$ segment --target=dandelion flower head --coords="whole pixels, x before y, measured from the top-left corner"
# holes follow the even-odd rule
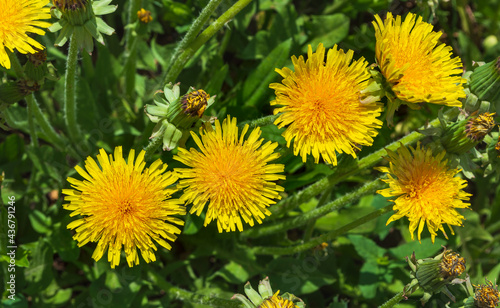
[[[378,133],[377,129],[381,127],[382,123],[378,118],[382,110],[382,104],[378,102],[360,103],[365,97],[360,93],[368,87],[370,75],[367,69],[367,62],[362,58],[356,61],[352,61],[354,51],[350,50],[346,53],[341,49],[337,49],[336,45],[328,51],[325,63],[325,49],[321,43],[314,54],[308,46],[308,59],[292,57],[294,71],[286,67],[275,70],[284,78],[282,83],[272,83],[269,87],[275,90],[276,98],[270,104],[282,106],[274,109],[274,114],[280,114],[275,123],[279,128],[287,127],[283,134],[289,148],[293,139],[294,155],[300,155],[305,163],[307,155],[312,155],[318,164],[320,156],[328,163],[337,165],[337,153],[345,153],[356,157],[355,151],[362,145],[368,146],[373,143],[373,139]]]
[[[298,307],[294,302],[287,299],[285,299],[278,295],[280,291],[278,290],[273,296],[266,299],[257,307],[260,308],[298,308]]]
[[[439,229],[447,239],[443,224],[447,224],[453,234],[452,226],[461,226],[464,217],[457,212],[456,208],[467,208],[471,204],[463,202],[469,199],[470,195],[462,190],[468,185],[465,180],[454,176],[461,170],[457,169],[450,169],[447,164],[447,160],[443,160],[445,155],[444,151],[434,157],[430,149],[422,149],[419,142],[415,148],[401,145],[395,153],[387,149],[390,166],[376,168],[380,171],[387,173],[388,178],[383,181],[389,184],[389,188],[376,191],[384,197],[396,197],[393,209],[397,212],[388,219],[387,224],[406,216],[410,220],[409,229],[412,239],[417,228],[418,240],[420,241],[422,232],[426,224],[431,236],[433,243]]]
[[[442,105],[461,107],[462,103],[458,100],[465,97],[462,84],[466,81],[461,77],[462,71],[462,64],[459,57],[452,58],[452,48],[438,42],[442,32],[434,32],[431,24],[422,21],[422,17],[409,13],[403,22],[400,15],[395,17],[389,12],[383,22],[377,14],[373,23],[375,29],[376,43],[376,59],[382,73],[391,87],[397,98],[408,103],[419,103],[424,102]]]
[[[284,172],[284,165],[268,163],[280,156],[274,151],[278,144],[270,142],[263,144],[260,128],[253,129],[247,139],[244,138],[250,126],[245,125],[240,134],[235,119],[228,116],[221,125],[219,121],[215,120],[215,129],[209,124],[200,130],[200,137],[191,132],[193,138],[200,150],[192,148],[188,150],[179,147],[179,153],[174,158],[189,167],[176,169],[180,177],[179,186],[184,190],[181,200],[194,204],[189,212],[200,216],[208,202],[204,225],[208,225],[213,220],[217,220],[218,232],[227,231],[243,230],[242,220],[253,227],[254,219],[260,224],[267,214],[268,217],[271,213],[266,207],[275,203],[274,199],[281,199],[279,193],[285,189],[274,182],[284,180],[285,176],[278,173]]]
[[[98,165],[94,159],[89,156],[85,162],[85,170],[77,165],[75,169],[84,179],[83,181],[68,177],[73,189],[64,189],[65,199],[69,204],[63,205],[65,209],[72,211],[71,216],[81,215],[82,217],[70,223],[67,227],[76,231],[74,238],[80,247],[90,242],[99,242],[92,256],[97,262],[108,250],[108,260],[113,268],[119,264],[121,251],[123,246],[129,267],[139,264],[137,247],[146,263],[157,260],[154,253],[157,249],[155,242],[167,249],[171,249],[171,245],[166,240],[175,241],[177,236],[182,231],[175,225],[183,225],[183,221],[173,215],[185,215],[185,208],[180,200],[170,197],[177,190],[169,187],[176,182],[177,178],[172,172],[165,172],[167,165],[162,163],[159,159],[146,169],[144,159],[145,151],[141,151],[136,159],[134,150],[130,151],[127,162],[123,157],[121,146],[115,148],[114,155],[108,155],[102,148],[97,156]]]
[[[46,6],[50,0],[0,0],[0,65],[10,70],[11,64],[6,48],[12,52],[16,49],[21,53],[25,54],[30,53],[35,53],[45,47],[29,36],[28,33],[32,33],[40,35],[44,35],[45,31],[40,28],[48,28],[52,24],[42,20],[51,18],[50,13],[50,8]]]

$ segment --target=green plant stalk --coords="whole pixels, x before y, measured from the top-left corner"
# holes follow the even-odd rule
[[[16,55],[8,49],[6,49],[8,55],[11,63],[11,67],[14,71],[16,75],[19,79],[25,79],[26,77],[24,73],[24,71]]]
[[[267,116],[252,120],[243,122],[239,124],[238,123],[238,127],[242,127],[248,124],[251,128],[259,126],[259,127],[273,124],[276,119],[277,119],[279,115],[271,115]]]
[[[159,148],[163,141],[163,136],[161,135],[152,139],[146,148],[144,149],[146,152],[144,160],[147,161],[149,161],[156,151]]]
[[[377,190],[383,187],[384,183],[378,179],[368,183],[354,192],[347,194],[339,198],[322,206],[298,216],[279,221],[271,225],[266,225],[252,228],[246,230],[241,233],[242,238],[250,237],[255,238],[275,233],[281,232],[307,224],[309,221],[317,219],[329,213],[340,209],[366,195],[372,194]]]
[[[407,145],[414,143],[426,136],[416,131],[415,131],[394,142],[383,149],[381,149],[359,160],[353,168],[343,171],[340,173],[335,173],[324,178],[309,186],[296,194],[285,199],[270,208],[270,210],[275,218],[282,214],[309,200],[324,191],[329,190],[338,183],[343,181],[349,177],[356,174],[361,170],[371,167],[379,162],[383,157],[387,155],[386,149],[394,151],[400,147],[400,143]],[[451,117],[458,115],[458,108],[454,108],[449,110],[444,114]],[[436,127],[440,126],[439,117],[430,122],[428,126]],[[425,127],[420,128],[424,129]]]
[[[328,242],[339,236],[340,236],[384,214],[392,210],[393,204],[391,204],[381,209],[379,209],[348,224],[342,227],[322,235],[314,238],[309,241],[299,245],[290,246],[286,247],[278,247],[256,246],[251,249],[253,253],[263,255],[289,255],[297,253],[311,249],[319,245],[324,242]]]
[[[126,95],[128,100],[132,101],[135,88],[136,59],[137,51],[136,52],[137,39],[138,37],[137,32],[134,36],[134,31],[136,31],[136,26],[132,27],[132,25],[136,23],[137,19],[137,11],[139,11],[141,4],[141,0],[133,0],[129,2],[127,16],[127,20],[128,26],[125,38],[125,63],[124,67],[125,71],[125,89]]]
[[[78,47],[77,40],[73,38],[75,34],[72,34],[70,41],[68,54],[67,59],[67,64],[65,77],[64,106],[64,114],[65,122],[70,138],[73,142],[79,142],[83,140],[80,130],[77,123],[76,110],[76,73],[78,57]]]
[[[194,304],[198,304],[205,305],[213,307],[226,308],[243,308],[244,306],[238,301],[234,300],[230,300],[194,293],[174,286],[165,280],[158,271],[152,269],[148,270],[148,274],[151,280],[155,281],[156,284],[169,295],[169,298],[176,300],[180,300],[184,302],[188,302]]]
[[[167,72],[163,84],[166,84],[170,82],[174,82],[188,61],[195,53],[198,49],[202,46],[226,24],[239,12],[253,0],[239,0],[230,8],[215,21],[209,26],[193,41],[183,50],[175,60],[171,67]]]
[[[49,142],[56,146],[61,151],[67,148],[67,143],[62,136],[57,133],[41,110],[33,94],[31,94],[26,97],[26,99],[28,106],[36,120],[37,123],[41,129],[43,133]]]
[[[309,241],[312,236],[317,219],[318,218],[313,218],[308,221],[307,220],[306,226],[304,232],[303,240],[306,242]],[[330,194],[330,191],[326,191],[324,192],[323,192],[320,198],[316,204],[311,210],[312,211],[313,211],[318,208],[322,208]]]
[[[378,307],[380,308],[389,308],[394,306],[398,304],[404,297],[404,291],[401,291],[401,292],[397,294],[392,298],[383,304]]]
[[[34,117],[34,109],[37,108],[33,105],[35,104],[34,99],[34,94],[32,93],[26,97],[27,104],[28,120],[28,125],[30,134],[31,142],[31,146],[35,147],[35,148],[39,146],[38,139],[36,132],[35,125],[33,117]]]
[[[176,48],[172,55],[171,59],[168,66],[164,80],[164,84],[169,82],[173,82],[173,80],[168,80],[168,76],[172,68],[174,63],[182,52],[196,39],[196,37],[200,32],[202,28],[219,5],[223,0],[210,0],[208,4],[204,8],[199,15],[194,21],[190,27],[187,33],[179,43]]]
[[[37,137],[35,132],[34,134],[34,124],[32,120],[32,116],[34,116],[38,125],[39,125],[49,142],[53,144],[60,150],[64,149],[66,143],[61,136],[57,134],[48,120],[41,110],[33,94],[30,94],[25,98],[28,105],[28,122],[31,138],[36,139]],[[26,77],[18,59],[16,55],[7,50],[9,57],[11,61],[12,68],[16,74],[17,78],[24,78]],[[37,143],[39,141],[34,141]]]

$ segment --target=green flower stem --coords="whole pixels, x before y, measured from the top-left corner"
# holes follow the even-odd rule
[[[397,294],[392,298],[380,306],[378,307],[381,308],[390,308],[398,304],[404,297],[404,291],[401,291],[401,292]]]
[[[161,135],[159,135],[151,140],[147,147],[144,149],[146,152],[144,160],[147,161],[149,161],[156,151],[160,146],[161,145],[163,140],[163,136]]]
[[[257,246],[252,248],[252,252],[256,254],[267,255],[289,255],[297,253],[311,249],[319,245],[324,242],[328,242],[333,240],[333,239],[346,233],[365,223],[370,221],[392,210],[393,205],[391,204],[381,209],[379,209],[348,224],[342,227],[322,235],[302,244],[293,246],[283,247],[275,247]]]
[[[75,34],[72,34],[70,41],[68,54],[67,59],[67,63],[65,79],[64,104],[65,122],[70,138],[73,142],[80,142],[84,140],[82,136],[77,123],[76,110],[76,75],[78,56],[78,44],[75,38]]]
[[[49,142],[56,146],[59,150],[63,150],[67,149],[67,143],[62,136],[57,133],[52,126],[45,115],[44,115],[37,102],[33,94],[31,94],[26,97],[27,104],[30,111],[36,120],[37,123],[40,127],[43,133]],[[33,138],[36,138],[36,134],[35,136],[32,135]],[[78,156],[73,157],[79,157]]]
[[[34,110],[33,112],[35,102],[34,101],[34,96],[35,95],[31,94],[26,97],[27,104],[28,121],[28,125],[31,141],[31,146],[35,147],[35,148],[39,146],[38,139],[36,132],[35,125],[33,117],[34,117]]]
[[[138,37],[137,33],[133,34],[136,32],[136,27],[131,27],[137,20],[137,11],[139,11],[141,4],[141,0],[133,0],[129,2],[127,16],[127,22],[129,26],[126,31],[125,48],[125,66],[124,64],[125,72],[125,89],[126,95],[128,100],[132,100],[135,87],[136,61],[136,57],[137,53],[136,48]]]
[[[242,303],[236,300],[232,300],[219,298],[211,296],[194,293],[174,286],[165,280],[161,274],[156,270],[152,269],[148,270],[148,274],[151,280],[163,290],[167,293],[172,300],[180,300],[184,302],[188,302],[194,304],[199,304],[213,307],[226,308],[242,308],[244,307]]]
[[[181,53],[185,51],[188,47],[196,38],[202,28],[219,5],[223,0],[210,0],[208,4],[204,8],[196,20],[192,24],[189,29],[187,33],[177,47],[172,55],[171,59],[168,66],[164,80],[164,84],[169,82],[173,82],[175,78],[170,78],[169,75],[174,64]]]
[[[11,63],[11,67],[14,71],[16,75],[19,79],[25,79],[26,77],[24,73],[24,71],[21,65],[17,56],[12,52],[8,49],[6,49]]]
[[[247,124],[251,127],[260,127],[273,124],[276,119],[277,119],[279,115],[270,115],[268,116],[267,116],[249,121],[241,122],[243,123],[238,124],[238,127],[242,127]]]
[[[305,227],[303,239],[305,242],[309,241],[312,236],[313,230],[314,232],[314,227],[318,218],[317,219],[316,217],[311,219],[306,223],[306,227]],[[320,198],[317,203],[311,211],[313,211],[318,208],[322,208],[326,201],[327,201],[329,194],[330,196],[330,191],[326,191],[324,192],[323,192]]]
[[[273,224],[256,227],[246,230],[241,233],[241,237],[245,238],[248,237],[256,238],[270,234],[281,232],[307,224],[309,222],[319,218],[331,212],[336,211],[366,195],[372,194],[377,190],[383,187],[384,183],[378,179],[368,183],[354,192],[345,195],[325,205],[295,217],[282,220]]]
[[[351,168],[328,176],[320,180],[294,195],[283,200],[269,209],[274,214],[270,217],[278,217],[282,214],[309,200],[324,191],[329,190],[337,184],[356,174],[361,170],[371,167],[379,162],[383,157],[387,155],[386,149],[394,151],[400,147],[400,142],[404,145],[412,144],[425,137],[426,136],[416,131],[415,131],[400,139],[392,143],[385,148],[377,151],[361,159]],[[444,113],[450,118],[456,116],[459,112],[457,108],[453,108]],[[439,117],[430,122],[428,126],[437,127],[440,125]],[[425,127],[420,128],[424,129]]]
[[[171,67],[168,71],[164,79],[164,85],[170,82],[174,82],[188,61],[201,46],[202,46],[226,24],[239,12],[253,0],[239,0],[206,29],[193,41],[183,50],[175,60]]]

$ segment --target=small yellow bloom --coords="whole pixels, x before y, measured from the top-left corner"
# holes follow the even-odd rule
[[[176,182],[177,178],[172,172],[165,172],[167,166],[159,159],[148,168],[144,169],[146,164],[144,160],[145,151],[141,151],[135,160],[135,150],[130,150],[127,163],[123,157],[121,146],[115,148],[114,156],[108,155],[102,148],[97,156],[99,166],[92,157],[88,157],[85,163],[85,170],[77,165],[74,169],[86,180],[82,181],[69,177],[68,181],[74,189],[63,189],[63,193],[67,196],[63,199],[71,203],[62,205],[65,209],[73,211],[70,216],[80,215],[84,217],[70,223],[67,228],[76,230],[74,237],[80,247],[90,242],[99,242],[92,256],[97,262],[108,249],[108,260],[113,268],[119,264],[121,251],[123,246],[129,267],[139,264],[138,249],[147,263],[156,260],[154,252],[158,249],[153,241],[167,249],[171,249],[171,245],[164,238],[174,242],[181,231],[176,225],[184,225],[183,221],[173,215],[185,215],[185,208],[180,200],[170,197],[177,190],[169,187]]]
[[[179,173],[180,180],[179,186],[185,190],[180,199],[194,205],[189,212],[199,216],[208,202],[204,226],[208,225],[213,220],[217,220],[218,232],[227,231],[244,230],[241,218],[252,227],[255,219],[260,224],[266,215],[272,214],[266,207],[275,203],[274,199],[281,199],[279,192],[284,191],[283,187],[277,185],[275,181],[284,180],[286,176],[278,174],[284,171],[284,164],[268,164],[280,156],[274,151],[278,144],[270,142],[263,144],[260,128],[255,128],[246,140],[244,138],[250,126],[245,125],[240,135],[236,123],[236,119],[228,116],[221,125],[219,121],[215,120],[215,131],[210,124],[200,130],[201,140],[195,133],[191,132],[193,138],[200,150],[179,148],[179,153],[174,158],[190,168],[179,168],[175,170]]]
[[[422,17],[409,13],[404,20],[398,15],[395,19],[390,11],[383,22],[377,14],[373,23],[375,29],[376,43],[376,59],[381,71],[397,99],[407,103],[413,108],[418,108],[413,104],[425,102],[442,105],[461,107],[462,103],[458,100],[465,97],[462,84],[466,81],[461,77],[462,71],[462,64],[459,57],[452,58],[452,48],[438,42],[442,32],[434,32],[431,24],[422,21]],[[390,110],[399,107],[400,102],[393,102],[389,94],[390,104],[396,104],[396,106],[389,106]]]
[[[142,8],[137,12],[137,16],[138,18],[141,22],[146,24],[152,21],[153,19],[149,10],[144,10],[146,9]]]
[[[457,212],[455,208],[467,208],[471,204],[462,202],[468,200],[471,195],[461,190],[467,186],[467,182],[455,176],[460,170],[447,167],[447,160],[442,161],[445,155],[445,151],[433,157],[431,149],[424,150],[418,143],[416,148],[410,147],[410,151],[404,146],[399,147],[396,153],[389,150],[387,159],[390,163],[390,167],[379,167],[375,169],[388,174],[388,179],[382,180],[389,184],[389,188],[376,191],[384,197],[396,197],[393,209],[397,212],[388,219],[387,224],[404,216],[408,217],[410,223],[409,230],[413,240],[414,232],[418,228],[418,240],[421,241],[421,234],[426,223],[433,243],[439,229],[448,238],[442,225],[447,224],[454,235],[451,225],[461,226],[464,217]]]
[[[50,0],[0,0],[0,65],[10,70],[11,64],[6,49],[8,49],[12,52],[16,49],[21,53],[25,54],[30,53],[35,53],[45,47],[29,36],[28,33],[32,33],[40,35],[44,35],[45,31],[39,28],[48,28],[51,24],[42,19],[50,19],[50,8],[46,6]]]
[[[282,297],[278,295],[280,291],[278,290],[273,296],[266,299],[257,307],[260,308],[298,308],[298,306],[290,300],[282,298]]]
[[[361,146],[371,146],[374,138],[378,133],[377,129],[381,127],[382,123],[378,118],[382,110],[382,104],[378,102],[360,102],[365,98],[362,92],[368,87],[370,75],[367,69],[367,62],[362,58],[357,61],[352,61],[354,51],[350,50],[346,53],[341,49],[337,50],[336,45],[328,51],[325,63],[325,48],[320,43],[315,53],[308,46],[308,59],[292,57],[295,72],[286,68],[275,70],[284,78],[282,83],[272,83],[269,87],[275,90],[276,100],[271,101],[271,105],[279,105],[283,106],[274,109],[274,114],[281,113],[275,123],[279,128],[288,127],[283,134],[289,148],[293,139],[294,145],[294,155],[300,155],[305,163],[308,155],[312,154],[317,164],[320,156],[329,164],[337,165],[337,153],[345,153],[356,157],[356,151]]]

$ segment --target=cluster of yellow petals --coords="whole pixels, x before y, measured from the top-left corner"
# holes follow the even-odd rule
[[[158,160],[145,169],[144,154],[142,150],[135,160],[135,150],[130,151],[127,163],[123,158],[121,146],[115,148],[114,156],[108,155],[102,148],[97,156],[98,164],[93,158],[88,157],[85,163],[85,170],[77,165],[75,169],[85,179],[81,181],[73,178],[67,178],[73,189],[63,189],[63,193],[67,196],[63,199],[70,202],[62,207],[73,212],[69,216],[81,215],[82,217],[70,223],[67,228],[77,231],[73,238],[78,241],[78,245],[82,246],[90,242],[99,242],[92,256],[97,262],[108,249],[108,260],[113,268],[119,264],[122,247],[124,248],[127,262],[130,267],[139,263],[137,247],[146,262],[156,261],[155,253],[157,249],[153,240],[168,250],[172,247],[164,238],[174,242],[181,231],[176,225],[184,225],[183,221],[173,215],[185,215],[186,211],[181,201],[170,197],[177,190],[169,187],[177,181],[177,177],[171,172],[165,172],[167,165]]]
[[[45,31],[39,28],[48,28],[52,23],[40,20],[50,19],[50,9],[47,5],[50,0],[0,0],[0,65],[10,70],[11,64],[6,48],[12,52],[16,49],[21,53],[25,54],[30,53],[35,53],[45,47],[29,36],[28,33],[32,33],[40,35],[44,35]]]
[[[450,169],[447,165],[447,161],[443,159],[445,155],[444,151],[436,156],[433,155],[431,149],[422,149],[418,143],[416,148],[409,146],[410,150],[401,144],[396,153],[387,149],[388,155],[387,159],[390,163],[390,167],[377,167],[379,171],[387,173],[388,178],[384,180],[390,187],[376,192],[386,197],[396,197],[393,209],[397,212],[388,219],[387,224],[406,216],[410,221],[409,230],[413,239],[416,228],[420,242],[422,232],[426,224],[430,233],[433,243],[439,229],[447,237],[443,224],[447,224],[454,235],[452,225],[461,227],[464,217],[455,210],[459,208],[467,208],[470,204],[463,201],[468,200],[471,195],[462,190],[467,186],[467,181],[455,176],[460,170],[456,169]]]
[[[219,121],[215,120],[215,131],[210,124],[200,131],[201,139],[194,133],[190,133],[201,151],[192,148],[188,151],[179,147],[179,153],[174,158],[190,168],[176,168],[180,178],[179,185],[184,191],[181,200],[193,204],[190,213],[201,214],[208,202],[204,225],[208,225],[213,220],[217,220],[218,232],[227,231],[244,230],[241,218],[252,227],[255,219],[259,224],[267,216],[271,214],[267,207],[275,203],[274,199],[281,199],[279,192],[284,191],[283,187],[277,185],[274,181],[285,180],[285,175],[277,174],[284,172],[284,164],[269,164],[269,162],[278,158],[279,154],[273,152],[278,144],[269,141],[263,145],[260,128],[255,128],[245,141],[245,136],[249,128],[246,124],[239,135],[236,119],[228,116],[221,125]]]
[[[260,308],[298,308],[297,304],[296,306],[292,301],[283,298],[278,295],[280,291],[278,290],[273,296],[266,299],[257,307]]]
[[[370,75],[367,69],[367,62],[362,58],[353,62],[353,51],[349,50],[346,54],[342,49],[338,50],[336,45],[328,51],[325,64],[325,49],[320,43],[315,53],[308,46],[308,59],[291,57],[295,72],[287,67],[275,70],[284,78],[282,83],[272,83],[269,87],[275,90],[276,98],[270,104],[283,106],[274,109],[274,114],[281,113],[275,122],[279,128],[288,127],[283,134],[289,148],[293,139],[294,155],[300,155],[305,163],[308,155],[312,154],[317,164],[320,156],[328,163],[337,165],[337,153],[344,153],[357,157],[355,152],[362,145],[368,146],[373,143],[373,139],[378,133],[377,129],[381,127],[382,123],[378,118],[382,110],[382,104],[378,102],[362,103],[363,95],[360,93],[368,87]]]
[[[395,17],[389,12],[383,22],[377,14],[373,23],[375,29],[376,43],[376,59],[382,73],[387,81],[392,86],[392,90],[397,97],[403,101],[410,103],[419,103],[424,102],[450,106],[462,107],[462,103],[458,100],[465,97],[462,84],[466,80],[461,78],[462,70],[462,64],[459,57],[451,58],[452,48],[443,44],[439,44],[438,41],[442,34],[441,32],[434,32],[431,24],[422,21],[423,18],[409,12],[403,22],[400,15]]]

